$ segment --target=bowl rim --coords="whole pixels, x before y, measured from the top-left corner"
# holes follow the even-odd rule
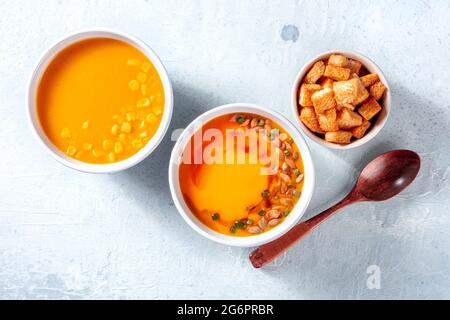
[[[178,211],[187,224],[199,234],[211,240],[224,245],[240,247],[249,247],[261,245],[277,239],[294,227],[304,214],[311,200],[314,191],[315,181],[315,174],[314,165],[308,144],[300,133],[288,119],[276,111],[253,104],[245,103],[232,103],[213,108],[200,115],[189,124],[183,131],[173,147],[169,164],[169,174],[168,176],[170,189],[173,201]],[[205,123],[220,116],[234,113],[254,113],[268,118],[274,121],[291,135],[298,147],[301,155],[304,167],[304,185],[302,191],[302,195],[292,211],[286,219],[279,226],[261,234],[247,237],[236,237],[227,235],[214,231],[201,222],[191,211],[187,205],[182,194],[179,181],[179,161],[186,145],[196,131]]]
[[[385,125],[389,117],[391,108],[391,90],[384,74],[379,66],[368,57],[358,52],[351,50],[331,50],[319,54],[308,60],[299,71],[296,76],[291,91],[291,109],[296,123],[300,126],[302,133],[315,142],[332,149],[343,150],[352,149],[363,145],[375,138]],[[372,127],[370,131],[361,138],[353,141],[350,144],[344,145],[328,142],[316,135],[307,128],[299,118],[298,103],[298,90],[302,80],[313,64],[318,61],[329,57],[332,54],[342,54],[349,58],[360,61],[365,68],[369,71],[378,74],[380,79],[387,88],[383,97],[383,108],[375,123],[372,123]]]
[[[53,42],[39,57],[28,80],[26,100],[26,111],[28,122],[34,135],[43,149],[52,157],[62,164],[72,169],[87,173],[111,173],[121,171],[136,165],[145,159],[154,151],[164,138],[170,125],[173,113],[173,88],[166,69],[159,57],[146,43],[132,35],[111,29],[103,28],[77,30],[65,35]],[[155,67],[161,79],[165,96],[164,111],[160,124],[155,134],[145,146],[135,154],[121,161],[109,164],[94,164],[80,161],[73,158],[69,157],[55,146],[49,139],[42,129],[38,118],[35,98],[40,80],[51,61],[63,50],[69,46],[80,41],[94,38],[109,38],[123,41],[141,51],[152,63]]]

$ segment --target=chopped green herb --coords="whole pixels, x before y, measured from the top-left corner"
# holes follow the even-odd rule
[[[220,217],[218,213],[214,213],[212,216],[212,219],[215,221],[219,219]]]
[[[285,150],[284,151],[285,156],[289,157],[291,153],[290,154],[290,150],[287,149]]]
[[[259,216],[264,216],[266,212],[264,211],[266,210],[260,210],[258,213]]]
[[[242,229],[246,226],[245,225],[242,221],[237,221],[235,224],[236,228],[241,229]]]
[[[236,228],[237,227],[234,226],[230,227],[229,231],[231,232],[229,233],[236,233]]]
[[[290,212],[289,210],[285,210],[283,213],[284,216],[288,216]]]
[[[238,117],[237,117],[236,121],[241,124],[245,121],[245,118],[241,116],[240,116]]]
[[[269,190],[264,190],[262,193],[262,197],[264,198],[268,198],[270,195],[270,194]]]
[[[302,196],[301,195],[301,192],[297,190],[293,190],[293,196],[298,197]]]
[[[293,171],[293,173],[297,176],[301,175],[300,174],[300,170],[298,168],[294,168]]]

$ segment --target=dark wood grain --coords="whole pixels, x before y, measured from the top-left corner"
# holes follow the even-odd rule
[[[389,199],[396,195],[406,188],[416,177],[420,169],[420,158],[418,154],[409,150],[394,150],[383,154],[368,163],[361,173],[352,191],[343,199],[332,207],[304,222],[297,225],[281,237],[267,244],[263,245],[252,252],[249,257],[252,264],[255,268],[260,268],[273,260],[293,245],[304,237],[322,222],[343,208],[354,203],[364,201],[381,201]]]

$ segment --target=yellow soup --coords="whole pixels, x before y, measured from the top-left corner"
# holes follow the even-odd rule
[[[154,66],[140,50],[122,41],[106,38],[94,38],[75,43],[61,51],[49,65],[43,75],[38,88],[36,102],[39,119],[43,130],[54,145],[69,156],[88,163],[102,164],[120,161],[137,153],[152,137],[159,127],[164,109],[164,93],[161,80]]]
[[[266,118],[251,114],[234,114],[219,117],[205,124],[200,132],[193,136],[185,150],[179,172],[180,187],[187,204],[200,221],[212,229],[223,234],[238,236],[249,236],[267,231],[281,223],[294,207],[300,197],[303,184],[303,163],[298,149],[292,139],[280,126]],[[245,138],[240,145],[237,136]]]

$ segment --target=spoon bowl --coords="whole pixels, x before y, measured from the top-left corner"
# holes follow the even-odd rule
[[[379,156],[366,165],[360,174],[354,188],[347,196],[338,203],[330,208],[308,220],[297,225],[281,237],[276,240],[266,244],[253,251],[250,255],[250,260],[255,268],[259,268],[274,260],[278,256],[305,236],[322,222],[343,208],[353,203],[364,201],[381,201],[389,199],[396,195],[402,191],[413,182],[420,170],[420,158],[418,154],[412,151],[406,150],[394,150],[385,153]]]

